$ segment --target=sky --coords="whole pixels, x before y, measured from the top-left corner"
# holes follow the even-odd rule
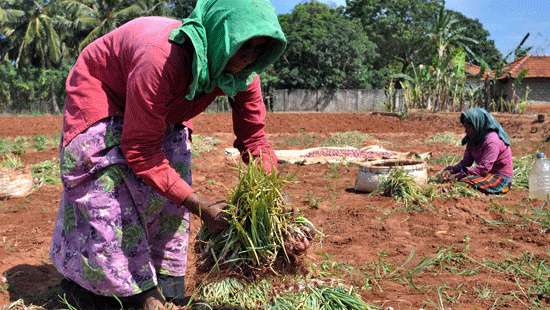
[[[520,42],[526,33],[529,32],[530,36],[524,46],[532,46],[531,54],[544,55],[550,55],[550,0],[446,0],[446,8],[458,11],[470,18],[477,19],[482,23],[485,29],[489,31],[490,35],[490,39],[494,40],[497,48],[505,55],[512,51]],[[279,14],[290,12],[296,4],[302,2],[301,0],[272,0],[273,4]],[[341,6],[345,4],[345,0],[324,1]]]

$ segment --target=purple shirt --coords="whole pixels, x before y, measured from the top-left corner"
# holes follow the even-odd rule
[[[464,157],[461,162],[454,166],[450,167],[451,173],[457,173],[461,171],[468,175],[474,175],[485,176],[489,174],[496,174],[509,177],[513,176],[512,154],[510,146],[508,146],[501,140],[496,132],[489,132],[486,136],[483,142],[476,146],[468,145],[464,153]],[[476,165],[471,167],[475,161]]]

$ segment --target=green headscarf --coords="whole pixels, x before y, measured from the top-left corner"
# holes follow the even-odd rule
[[[507,133],[496,119],[488,112],[482,108],[471,108],[461,114],[461,122],[463,123],[467,122],[472,126],[475,132],[473,137],[465,136],[462,141],[463,145],[471,143],[473,145],[477,145],[483,141],[487,133],[493,131],[497,133],[500,138],[506,145],[510,146],[510,139]]]
[[[182,25],[171,32],[169,39],[178,44],[182,44],[189,38],[194,48],[192,68],[192,80],[185,99],[192,100],[196,95],[210,92],[217,86],[227,95],[232,97],[238,92],[246,89],[253,79],[256,73],[260,73],[270,64],[276,61],[282,54],[286,46],[286,39],[280,26],[274,9],[269,0],[198,0],[195,8],[189,17],[184,19]],[[235,75],[223,72],[230,59],[247,40],[259,36],[272,37],[273,43],[254,63]]]

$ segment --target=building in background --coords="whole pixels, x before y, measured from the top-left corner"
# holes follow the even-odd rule
[[[519,99],[523,99],[527,90],[527,97],[528,101],[534,103],[550,103],[550,56],[534,56],[528,55],[519,58],[504,67],[502,74],[498,77],[496,85],[497,89],[497,94],[500,93],[506,100]]]

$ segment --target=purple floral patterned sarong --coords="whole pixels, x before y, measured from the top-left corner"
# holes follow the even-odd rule
[[[97,295],[112,296],[131,296],[158,285],[158,275],[183,277],[186,271],[189,228],[189,214],[187,210],[169,201],[147,185],[130,170],[119,147],[122,128],[122,119],[111,117],[98,122],[76,137],[60,151],[61,163],[61,173],[64,189],[54,231],[50,255],[55,266],[64,276]],[[163,150],[171,164],[187,182],[191,185],[191,154],[188,129],[178,125],[167,130],[163,144]]]

